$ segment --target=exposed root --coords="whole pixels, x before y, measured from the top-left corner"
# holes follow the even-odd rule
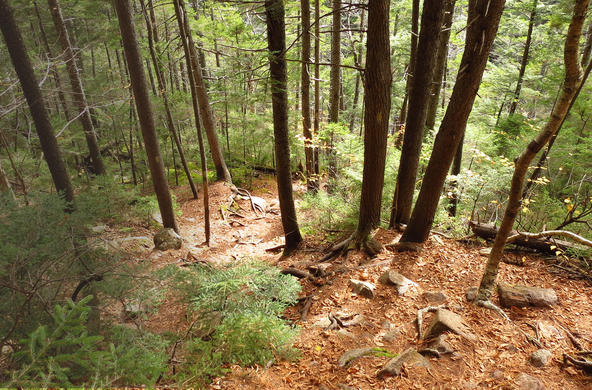
[[[374,257],[383,250],[383,246],[369,234],[362,234],[355,231],[351,236],[333,246],[326,255],[321,258],[320,262],[324,262],[338,256],[345,256],[350,250],[363,250],[369,257]]]
[[[423,336],[422,332],[423,316],[424,313],[433,312],[437,311],[439,309],[447,309],[447,305],[440,305],[436,307],[432,306],[431,306],[418,310],[417,315],[418,338],[420,340],[421,340]]]
[[[586,370],[592,370],[592,361],[591,361],[584,359],[578,359],[573,357],[566,353],[563,353],[564,364],[568,362],[571,363],[575,366]]]
[[[511,321],[507,314],[500,308],[494,304],[489,300],[481,300],[477,299],[476,301],[475,299],[475,304],[482,307],[493,310],[497,313],[502,317],[508,321]]]

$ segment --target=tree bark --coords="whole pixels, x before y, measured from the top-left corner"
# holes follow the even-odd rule
[[[162,70],[159,66],[154,46],[154,40],[157,36],[154,35],[154,29],[151,20],[149,19],[144,0],[140,0],[140,4],[143,10],[145,20],[148,34],[148,41],[150,53],[155,72],[157,77],[157,81],[159,89],[159,94],[162,98],[166,116],[166,122],[179,154],[179,157],[190,186],[194,199],[198,199],[198,193],[185,157],[173,119],[167,94],[166,87]]]
[[[310,36],[310,0],[301,0],[302,44],[301,90],[301,103],[303,130],[305,153],[305,161],[307,184],[308,191],[318,191],[318,182],[314,172],[313,139],[311,129],[310,100],[310,51],[311,47]]]
[[[510,106],[509,111],[509,115],[513,115],[516,111],[519,100],[525,72],[529,59],[529,54],[531,43],[532,38],[532,34],[536,16],[536,9],[538,4],[538,0],[533,0],[530,16],[528,29],[527,36],[521,62],[517,83]]]
[[[285,238],[284,256],[288,254],[297,248],[302,239],[298,226],[293,196],[291,177],[288,126],[287,66],[285,56],[286,52],[285,31],[285,13],[283,0],[265,0],[268,45],[270,56],[270,79],[271,83],[273,115],[278,192],[279,198],[282,222]]]
[[[59,41],[65,56],[66,66],[71,83],[72,93],[72,97],[79,110],[80,120],[89,150],[94,173],[100,175],[105,174],[105,169],[98,144],[89,108],[77,65],[77,62],[63,17],[58,0],[48,0],[49,7],[58,36]]]
[[[361,72],[357,72],[356,77],[352,110],[352,114],[350,120],[349,126],[349,130],[353,135],[356,116],[361,87]],[[363,31],[365,24],[365,10],[363,7],[361,11],[360,22],[360,41],[357,56],[357,62],[361,62],[361,58],[363,54]],[[356,66],[360,67],[360,63],[355,63]],[[353,56],[356,56],[355,51]]]
[[[320,126],[320,73],[320,0],[315,0],[315,49],[314,47],[315,55],[315,68],[314,73],[315,77],[314,86],[315,101],[314,106],[314,126],[313,135],[315,136],[319,134]],[[316,145],[313,150],[313,155],[314,173],[318,178],[320,173],[319,166],[319,149]]]
[[[451,176],[458,176],[460,173],[462,165],[463,148],[464,140],[464,133],[456,151],[454,159],[452,164],[451,171]],[[455,217],[457,212],[457,208],[459,200],[458,187],[458,179],[454,179],[451,183],[451,194],[449,208],[449,216]]]
[[[393,199],[392,215],[391,217],[392,225],[407,224],[411,214],[413,198],[416,185],[417,173],[426,120],[430,88],[432,83],[438,45],[438,38],[442,24],[445,0],[438,0],[430,2],[424,1],[421,24],[421,29],[417,50],[419,54],[417,58],[409,96],[409,108],[396,184],[398,188],[395,192],[397,197]]]
[[[580,65],[579,50],[579,43],[588,5],[590,0],[576,0],[570,25],[568,29],[564,50],[565,78],[563,82],[561,95],[557,101],[548,122],[538,135],[528,145],[515,162],[515,168],[511,184],[510,193],[503,219],[495,239],[480,285],[476,301],[489,301],[498,272],[500,262],[505,244],[514,224],[521,203],[523,183],[531,161],[536,155],[559,129],[562,122],[569,112],[573,100],[576,96],[583,79]]]
[[[406,125],[408,106],[408,98],[411,90],[412,82],[415,72],[415,67],[417,55],[417,50],[419,31],[419,14],[420,0],[413,0],[412,7],[411,33],[410,54],[410,58],[407,73],[407,77],[404,100],[401,108],[400,119],[401,124]]]
[[[329,92],[329,122],[337,124],[339,122],[340,94],[340,76],[341,54],[341,0],[332,0],[332,22],[331,45],[330,91]],[[328,153],[328,162],[329,166],[328,173],[331,180],[329,187],[330,189],[335,185],[334,180],[337,176],[337,156],[334,147],[335,135],[332,130],[329,135],[330,139],[330,143]]]
[[[57,191],[70,203],[74,201],[74,195],[68,174],[60,152],[46,108],[45,102],[36,79],[33,69],[19,30],[15,21],[12,9],[9,5],[7,0],[0,0],[0,27],[12,62],[18,77],[32,116],[45,158]]]
[[[467,121],[477,93],[504,6],[506,0],[469,0],[468,24],[464,51],[456,81],[446,112],[435,140],[433,150],[422,183],[421,189],[407,228],[400,241],[421,243],[426,240],[430,231],[446,177],[457,148],[465,130]]]
[[[16,200],[16,197],[13,191],[7,176],[1,165],[0,166],[0,194],[3,193],[8,194],[8,195],[11,199]]]
[[[175,218],[172,200],[164,167],[154,121],[152,106],[150,100],[146,78],[143,67],[141,54],[139,48],[129,0],[115,0],[114,3],[118,18],[125,56],[127,61],[131,85],[133,92],[147,157],[155,191],[164,227],[174,229],[177,233],[179,230]]]
[[[232,183],[232,179],[220,147],[216,130],[215,120],[211,109],[207,92],[202,73],[201,66],[192,36],[188,21],[185,27],[185,32],[189,40],[189,49],[192,59],[196,65],[196,70],[193,75],[196,86],[196,90],[199,103],[199,110],[204,129],[207,137],[218,180],[223,180]],[[180,5],[183,9],[183,2],[181,1]]]
[[[431,93],[429,101],[426,122],[426,128],[430,130],[434,129],[438,107],[440,92],[444,83],[443,82],[445,71],[448,52],[448,47],[452,24],[455,4],[456,0],[445,0],[444,17],[440,34],[439,43]]]

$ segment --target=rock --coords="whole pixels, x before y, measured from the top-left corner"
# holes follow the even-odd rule
[[[341,383],[336,386],[341,390],[357,390],[357,388],[344,384],[341,384]]]
[[[325,315],[321,318],[320,318],[313,323],[314,328],[315,327],[326,328],[330,326],[331,324],[331,320]]]
[[[400,375],[403,366],[429,367],[429,361],[425,357],[418,353],[415,348],[409,348],[401,354],[387,362],[383,368],[377,374],[379,378],[387,376],[396,376]]]
[[[160,225],[164,224],[163,223],[162,217],[160,213],[161,212],[156,211],[151,214],[151,216],[152,220],[156,222]]]
[[[440,355],[449,354],[453,352],[454,352],[451,346],[446,340],[447,336],[443,334],[442,334],[438,336],[438,337],[428,344],[428,348],[432,350],[439,351]]]
[[[350,279],[349,285],[353,290],[353,292],[360,296],[372,299],[374,297],[374,293],[375,285],[369,282],[362,281],[354,279]]]
[[[533,377],[525,373],[521,373],[516,379],[516,383],[520,390],[545,390],[545,388],[538,378]]]
[[[473,333],[469,326],[465,324],[461,316],[451,311],[444,309],[438,309],[434,318],[425,334],[424,339],[429,339],[434,338],[446,331],[451,331],[471,341],[476,341],[477,337]]]
[[[542,367],[546,366],[549,362],[552,356],[551,352],[545,349],[539,349],[531,354],[530,357],[530,362],[536,367]]]
[[[554,340],[564,339],[562,332],[554,326],[549,323],[545,321],[540,321],[536,324],[539,330],[539,335],[541,339],[546,339],[556,341]]]
[[[465,296],[467,301],[472,302],[476,299],[478,291],[478,287],[470,287],[466,292]]]
[[[549,289],[526,286],[512,286],[501,283],[498,286],[498,293],[500,304],[504,307],[510,307],[514,306],[519,307],[533,306],[538,307],[548,307],[557,304],[557,295],[553,289]]]
[[[436,304],[445,302],[448,300],[448,296],[442,292],[440,291],[427,291],[422,294],[422,296],[427,302]]]
[[[418,291],[419,287],[417,283],[414,282],[393,270],[388,270],[379,278],[379,282],[385,284],[390,285],[394,285],[399,295],[404,295],[412,290]]]
[[[345,329],[340,329],[339,331],[338,329],[337,335],[343,338],[353,338],[355,337],[354,334],[349,331]]]
[[[370,355],[374,354],[375,351],[374,348],[357,348],[359,349],[354,349],[347,351],[341,355],[339,359],[338,358],[338,363],[339,367],[344,367],[349,364],[353,361],[359,358]]]
[[[480,256],[484,256],[485,257],[489,256],[489,255],[491,252],[491,248],[484,248],[479,251]]]
[[[329,263],[324,262],[326,263],[320,263],[309,266],[308,269],[311,273],[312,275],[317,277],[321,277],[325,276],[328,268],[333,264]]]
[[[129,302],[124,305],[123,312],[123,321],[131,321],[137,319],[142,316],[147,314],[150,310],[149,305],[139,302]]]
[[[106,231],[107,227],[106,225],[99,225],[91,227],[91,231],[98,234],[102,233]]]
[[[497,380],[501,380],[504,379],[504,372],[500,370],[496,370],[491,373],[491,377]]]
[[[399,252],[421,252],[422,248],[422,244],[421,243],[411,242],[398,242],[392,246],[393,249]]]
[[[267,209],[267,202],[263,198],[255,196],[251,196],[251,200],[253,204],[256,209],[261,212],[265,212]]]
[[[385,342],[391,343],[395,341],[395,340],[400,334],[401,333],[399,329],[397,327],[396,329],[392,329],[383,334],[382,339]]]
[[[173,229],[169,228],[165,228],[158,232],[154,237],[154,243],[156,248],[162,251],[173,249],[180,249],[182,245],[183,240]]]

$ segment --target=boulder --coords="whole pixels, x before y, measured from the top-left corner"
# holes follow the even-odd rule
[[[518,385],[518,389],[523,390],[545,390],[544,386],[539,379],[531,376],[525,373],[521,373],[516,379],[516,384]]]
[[[400,375],[403,366],[422,367],[429,367],[429,361],[425,357],[418,353],[415,348],[409,348],[402,353],[398,356],[388,361],[382,369],[377,374],[380,379],[386,376],[396,376]]]
[[[412,290],[416,291],[420,290],[418,284],[414,282],[402,275],[393,270],[389,270],[383,273],[379,279],[379,282],[384,284],[396,286],[395,287],[399,295],[404,295]]]
[[[372,299],[374,297],[374,293],[375,285],[369,282],[362,281],[354,279],[350,279],[349,284],[353,291],[355,293],[360,296]]]
[[[154,243],[156,248],[162,251],[165,251],[173,249],[180,249],[182,245],[183,240],[173,229],[169,228],[165,228],[160,231],[154,236]]]
[[[422,294],[422,296],[427,302],[435,304],[438,304],[446,302],[448,300],[448,296],[444,293],[440,291],[427,291]]]
[[[442,334],[428,344],[427,348],[420,351],[419,352],[423,354],[430,354],[440,355],[436,357],[446,354],[450,354],[454,351],[451,346],[446,340],[447,336]],[[438,351],[438,354],[435,354],[434,351]]]
[[[525,286],[513,286],[501,283],[498,283],[498,295],[501,306],[506,307],[525,307],[529,306],[542,307],[548,307],[557,304],[557,295],[553,289]]]
[[[476,341],[477,338],[468,325],[467,326],[461,316],[451,311],[444,309],[438,309],[428,329],[425,334],[424,339],[429,339],[438,337],[442,332],[450,331],[459,335],[470,341]]]
[[[551,359],[553,354],[549,351],[545,349],[538,349],[537,351],[533,352],[530,356],[530,362],[536,367],[543,367],[547,365]]]
[[[326,275],[327,271],[328,268],[332,265],[331,263],[323,262],[324,263],[320,263],[309,266],[308,269],[314,277],[322,277]]]

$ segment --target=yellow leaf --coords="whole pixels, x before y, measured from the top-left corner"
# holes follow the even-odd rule
[[[316,345],[315,348],[316,351],[319,352],[323,349],[322,348],[320,345]]]
[[[552,250],[556,249],[557,247],[555,245],[551,245],[550,248]]]

